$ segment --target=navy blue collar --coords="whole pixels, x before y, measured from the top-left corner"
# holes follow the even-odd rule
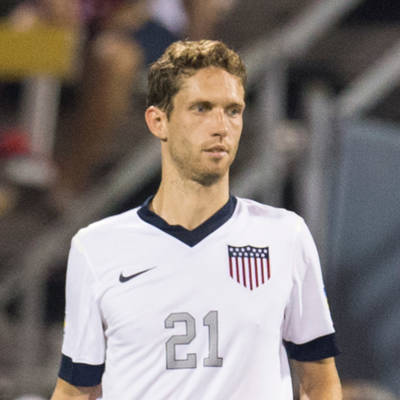
[[[189,246],[193,247],[210,234],[212,233],[228,221],[233,214],[238,200],[233,196],[231,196],[226,204],[208,219],[196,228],[192,230],[189,230],[179,225],[170,225],[159,216],[149,209],[149,205],[153,197],[153,195],[146,200],[138,211],[138,214],[141,219],[183,242]]]

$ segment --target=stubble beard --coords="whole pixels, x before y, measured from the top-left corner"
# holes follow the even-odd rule
[[[215,184],[221,180],[225,174],[209,172],[205,172],[201,173],[197,173],[197,174],[193,173],[191,179],[195,182],[205,187],[209,187]]]
[[[233,160],[229,160],[223,168],[216,166],[214,169],[202,164],[201,160],[194,160],[191,154],[187,153],[182,155],[172,150],[170,153],[172,159],[177,167],[179,173],[184,180],[189,180],[195,182],[204,187],[209,187],[217,183],[224,178],[228,172]]]
[[[223,168],[207,168],[207,166],[202,166],[201,163],[193,163],[191,159],[185,161],[181,160],[182,161],[180,170],[183,177],[197,183],[202,186],[209,187],[217,183],[228,173],[229,169],[230,163]]]

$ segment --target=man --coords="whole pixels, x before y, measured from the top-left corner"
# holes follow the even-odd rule
[[[246,73],[239,56],[219,41],[175,42],[150,69],[148,105],[145,116],[149,129],[161,142],[162,164],[161,184],[156,194],[141,207],[93,224],[79,232],[72,241],[67,275],[66,322],[62,364],[53,399],[94,399],[102,384],[103,399],[191,399],[223,400],[293,399],[287,353],[294,361],[303,390],[309,399],[341,399],[341,389],[333,357],[337,354],[333,327],[325,297],[317,253],[309,232],[302,219],[293,213],[229,195],[229,169],[235,157],[242,129]]]

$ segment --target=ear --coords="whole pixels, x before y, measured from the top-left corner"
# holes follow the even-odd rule
[[[157,107],[151,106],[146,109],[145,114],[145,120],[148,127],[152,134],[158,138],[163,141],[167,141],[166,128],[167,117],[166,113]]]

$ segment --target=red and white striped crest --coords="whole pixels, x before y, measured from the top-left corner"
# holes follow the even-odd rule
[[[269,248],[267,247],[260,248],[251,246],[243,246],[237,247],[228,245],[229,263],[229,271],[231,278],[235,280],[238,283],[251,290],[255,289],[264,284],[268,280],[270,279],[271,275],[269,256]]]

